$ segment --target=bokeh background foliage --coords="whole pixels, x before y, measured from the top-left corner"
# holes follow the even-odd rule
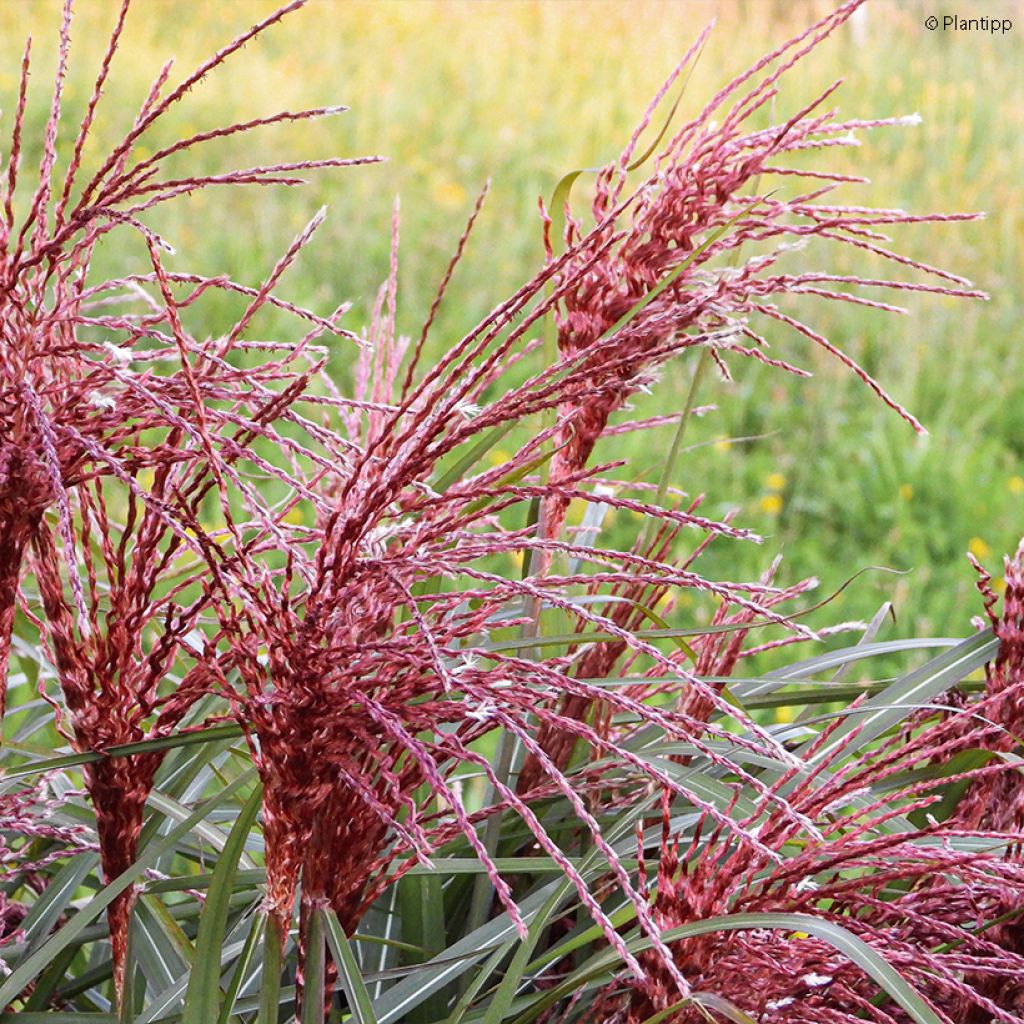
[[[926,424],[932,436],[920,440],[841,369],[780,330],[773,333],[775,354],[814,369],[815,379],[803,383],[744,360],[734,384],[708,380],[698,399],[720,407],[692,425],[684,470],[690,491],[706,493],[709,515],[738,506],[741,520],[785,553],[784,581],[817,574],[829,591],[863,566],[880,565],[911,572],[864,575],[823,612],[821,622],[869,617],[884,599],[894,600],[903,635],[961,634],[977,605],[964,553],[969,549],[999,577],[1001,553],[1014,548],[1024,521],[1024,414],[1020,349],[1024,140],[1024,5],[975,2],[972,11],[1016,20],[1010,35],[927,32],[928,4],[877,1],[789,75],[780,104],[813,94],[840,73],[846,80],[837,100],[845,116],[870,117],[920,112],[922,126],[873,132],[834,169],[870,175],[871,186],[848,186],[846,197],[920,212],[986,210],[986,220],[900,233],[897,250],[965,273],[993,296],[987,304],[909,295],[904,319],[844,304],[800,300],[809,322],[859,360]],[[568,169],[597,166],[616,153],[662,79],[708,19],[719,20],[690,81],[681,109],[685,115],[769,47],[829,8],[827,3],[730,0],[466,3],[455,0],[319,0],[249,47],[170,115],[161,130],[171,137],[288,107],[346,103],[352,111],[318,124],[280,127],[199,149],[187,159],[196,171],[335,154],[382,153],[387,164],[319,175],[306,191],[231,189],[182,199],[151,221],[186,256],[168,259],[171,269],[232,275],[252,285],[322,201],[330,205],[329,221],[284,291],[301,304],[324,307],[340,296],[354,300],[349,327],[366,323],[372,298],[387,269],[390,210],[397,194],[403,202],[399,329],[415,334],[478,188],[489,176],[493,191],[468,253],[472,273],[457,275],[432,337],[434,346],[454,338],[535,270],[542,256],[536,203]],[[274,8],[261,0],[190,6],[187,24],[171,0],[146,0],[128,25],[124,54],[111,85],[125,101],[100,105],[96,152],[116,142],[150,83],[148,76],[172,54],[182,70]],[[67,99],[69,121],[80,115],[115,5],[95,0],[79,5]],[[0,6],[0,38],[18,40],[32,32],[40,69],[52,63],[59,9],[51,0],[6,0]],[[764,566],[767,552],[745,544],[713,545],[703,563],[706,574],[748,579]],[[674,395],[682,407],[693,365],[682,359],[640,414],[661,412]],[[632,461],[656,478],[673,428],[644,437]],[[9,105],[16,90],[19,46],[0,51],[0,97]],[[138,258],[121,239],[100,254],[98,270],[113,274]],[[35,75],[33,117],[44,117],[47,76]],[[831,251],[826,260],[842,272],[870,266],[849,256]],[[25,132],[37,144],[41,123]]]

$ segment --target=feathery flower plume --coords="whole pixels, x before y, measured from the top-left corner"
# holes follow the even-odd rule
[[[0,608],[0,716],[20,577],[29,551],[42,614],[23,597],[55,664],[71,741],[77,750],[92,750],[167,735],[208,687],[209,670],[195,660],[196,630],[209,590],[202,544],[238,544],[247,523],[233,519],[230,486],[241,496],[262,534],[273,537],[280,512],[268,504],[274,487],[290,490],[295,482],[286,460],[295,454],[282,432],[297,415],[289,406],[327,358],[316,339],[338,333],[343,306],[324,318],[275,297],[273,289],[323,220],[322,211],[298,237],[259,288],[171,271],[162,262],[171,247],[144,224],[145,212],[176,196],[221,184],[301,184],[297,171],[373,161],[330,158],[182,178],[164,174],[166,159],[206,142],[264,126],[338,113],[341,107],[288,112],[198,133],[142,158],[135,155],[137,142],[199,81],[252,39],[305,2],[289,3],[228,44],[174,88],[168,87],[170,64],[161,71],[127,134],[84,181],[88,137],[132,3],[122,2],[59,189],[54,186],[63,89],[70,52],[72,4],[65,0],[56,79],[39,172],[22,215],[18,203],[30,49],[26,49],[7,165],[0,230]],[[104,875],[109,882],[132,864],[159,753],[104,760],[84,769],[96,813]],[[89,265],[97,243],[111,231],[126,228],[142,236],[150,266],[115,280],[94,280]],[[219,292],[246,298],[245,312],[225,336],[198,342],[186,324],[202,297]],[[294,314],[305,332],[298,342],[250,341],[253,318],[270,305]],[[108,908],[117,992],[121,992],[133,887]],[[188,525],[212,505],[221,523],[221,534],[208,541]],[[283,469],[271,464],[258,452],[261,445],[286,453]],[[340,441],[329,448],[332,461],[343,455]],[[259,475],[264,491],[248,480]]]
[[[43,890],[42,872],[52,863],[67,857],[96,849],[91,830],[68,817],[62,820],[61,809],[74,793],[68,792],[58,795],[53,791],[49,777],[44,775],[38,778],[33,785],[22,789],[10,789],[0,795],[0,882],[5,887],[0,894],[0,949],[23,940],[21,925],[30,908],[12,896],[20,889],[26,888],[37,893]],[[8,970],[0,960],[0,972]]]
[[[301,184],[297,171],[365,162],[376,158],[305,161],[178,179],[162,174],[166,160],[200,144],[266,125],[338,113],[339,107],[290,112],[194,134],[144,159],[135,155],[137,143],[199,81],[257,35],[306,2],[289,3],[228,44],[174,88],[168,86],[170,64],[160,72],[127,135],[86,179],[87,143],[132,1],[122,1],[60,188],[54,186],[64,86],[71,46],[72,3],[64,0],[58,64],[40,167],[26,191],[21,168],[32,46],[26,46],[0,202],[0,536],[0,717],[3,711],[10,636],[23,562],[45,512],[55,507],[59,515],[61,543],[78,612],[83,612],[83,590],[74,563],[69,492],[92,475],[124,473],[168,454],[157,441],[152,456],[135,442],[141,430],[184,430],[185,436],[214,438],[221,427],[231,427],[231,414],[218,411],[255,394],[229,356],[245,348],[240,338],[254,313],[268,301],[276,278],[295,255],[291,252],[260,291],[221,280],[152,271],[114,281],[93,281],[89,267],[95,247],[111,231],[127,228],[141,234],[154,258],[170,247],[143,223],[144,212],[176,196],[223,184]],[[230,335],[214,344],[183,349],[173,323],[139,289],[142,281],[193,286],[181,307],[211,289],[251,295],[250,309]],[[307,317],[313,329],[336,331],[335,323],[289,307]],[[121,313],[99,309],[120,298]],[[141,297],[151,309],[132,308]]]
[[[118,462],[90,443],[84,446],[100,470],[76,483],[66,496],[75,560],[71,569],[57,550],[57,529],[44,518],[33,536],[31,566],[45,614],[38,618],[26,604],[54,661],[75,749],[97,750],[169,735],[216,678],[209,662],[232,658],[212,644],[202,628],[218,564],[254,530],[271,545],[280,544],[287,508],[272,504],[276,490],[288,496],[303,486],[290,469],[296,447],[282,432],[283,424],[306,422],[292,406],[309,379],[320,372],[325,355],[311,341],[332,326],[330,320],[314,326],[297,345],[244,342],[238,324],[226,337],[200,343],[185,331],[181,318],[203,291],[201,284],[179,301],[174,297],[172,279],[153,252],[154,282],[164,302],[151,301],[155,311],[128,324],[103,316],[106,328],[125,330],[158,346],[138,351],[138,361],[155,366],[177,358],[182,379],[155,398],[165,422],[136,421]],[[145,803],[163,755],[146,752],[86,765],[88,788],[95,809],[105,878],[110,881],[134,863]],[[109,913],[117,985],[121,988],[130,914],[136,893],[132,886],[112,904]],[[305,245],[323,216],[318,215],[271,274],[272,282]],[[244,320],[272,300],[268,286],[254,292]],[[333,466],[347,454],[343,443],[324,444]],[[150,388],[146,372],[140,381],[118,374],[126,390]],[[245,518],[239,518],[231,493],[244,500]],[[285,457],[269,460],[260,449],[272,449]],[[192,406],[192,423],[177,411]],[[154,426],[164,426],[163,438],[154,439]],[[55,703],[59,723],[65,708]],[[228,356],[241,355],[237,369]]]
[[[573,255],[553,280],[565,290],[556,308],[558,349],[565,356],[589,353],[591,365],[618,360],[617,384],[600,399],[564,412],[566,421],[551,469],[556,479],[584,467],[613,415],[633,393],[653,383],[658,366],[680,350],[702,349],[727,376],[726,359],[730,354],[761,361],[795,374],[806,372],[767,354],[768,342],[759,323],[785,325],[838,359],[919,432],[923,427],[849,356],[778,305],[775,297],[806,294],[899,312],[901,308],[861,293],[879,289],[984,298],[964,278],[891,252],[881,231],[892,224],[962,221],[974,214],[928,214],[836,204],[831,194],[840,186],[866,180],[850,175],[791,166],[787,158],[805,151],[857,145],[854,132],[905,123],[907,119],[844,120],[824,105],[839,86],[838,81],[779,125],[760,127],[755,124],[777,95],[783,76],[849,18],[864,0],[851,0],[769,55],[720,90],[696,117],[682,126],[655,159],[655,172],[623,200],[639,141],[660,100],[700,53],[704,36],[696,42],[664,85],[619,159],[599,173],[593,211],[595,227],[587,233],[566,208],[565,241]],[[937,283],[842,275],[818,271],[783,273],[777,267],[785,252],[816,237],[865,250],[899,266],[917,270]],[[567,503],[557,496],[552,499],[544,526],[549,536],[559,535]],[[553,252],[552,220],[545,215],[547,250]]]
[[[490,325],[509,322],[500,309],[415,383],[408,372],[396,397],[405,343],[394,335],[397,270],[397,219],[392,264],[356,374],[358,391],[344,419],[354,451],[334,472],[303,488],[315,498],[298,504],[283,564],[265,547],[241,546],[229,559],[205,544],[225,588],[216,601],[222,641],[231,649],[239,682],[221,674],[221,687],[249,738],[264,786],[263,815],[267,855],[267,913],[278,942],[288,932],[299,878],[303,879],[303,922],[312,908],[331,907],[349,933],[386,885],[445,843],[460,841],[481,857],[497,898],[520,928],[525,927],[514,899],[478,832],[485,818],[509,810],[519,816],[538,844],[573,879],[583,903],[638,974],[642,972],[588,887],[512,782],[476,750],[476,742],[499,728],[514,736],[536,761],[543,790],[569,801],[657,946],[659,942],[645,905],[576,787],[537,741],[535,719],[592,747],[615,770],[625,765],[622,792],[644,793],[651,782],[651,766],[580,721],[552,710],[554,697],[567,693],[652,723],[678,739],[693,733],[686,718],[598,688],[567,673],[576,655],[536,660],[519,655],[523,643],[499,639],[529,622],[528,603],[559,609],[581,628],[611,632],[620,643],[676,674],[678,666],[615,619],[574,598],[581,588],[614,594],[627,587],[701,586],[774,621],[780,621],[761,600],[777,592],[772,586],[711,583],[658,557],[666,544],[645,556],[541,539],[519,526],[531,502],[559,494],[631,509],[667,522],[667,534],[686,525],[738,537],[746,533],[697,515],[579,489],[587,474],[548,485],[535,479],[553,430],[531,438],[508,461],[471,477],[451,469],[452,461],[534,414],[603,394],[612,377],[570,360],[503,391],[469,415],[457,415],[459,403],[480,394],[525,333],[522,323],[503,335]],[[559,549],[580,563],[569,575],[516,579],[492,571],[495,558]],[[474,815],[464,804],[461,781],[467,771],[484,774],[494,799]],[[705,805],[701,798],[655,770],[657,781]],[[726,729],[703,726],[726,744],[734,741]],[[490,354],[471,360],[461,354],[493,344]],[[516,303],[543,290],[543,274]]]
[[[807,372],[767,355],[768,341],[757,321],[785,325],[837,358],[917,430],[923,427],[848,355],[774,303],[777,296],[807,294],[901,313],[900,307],[860,294],[867,288],[984,298],[964,278],[893,253],[880,229],[892,224],[957,221],[974,217],[968,214],[913,215],[903,211],[836,205],[830,195],[842,185],[866,181],[854,176],[788,166],[787,157],[807,151],[856,145],[855,131],[905,123],[906,119],[849,120],[823,107],[840,83],[835,83],[779,126],[755,127],[756,119],[778,94],[780,79],[842,24],[863,1],[852,0],[765,57],[719,91],[696,117],[682,126],[655,159],[655,172],[624,199],[640,138],[663,97],[698,57],[709,29],[694,44],[660,90],[620,157],[599,173],[592,213],[595,227],[587,233],[566,205],[564,240],[567,249],[552,280],[561,297],[554,303],[559,353],[605,371],[610,379],[602,395],[560,407],[561,423],[550,468],[553,481],[575,477],[584,470],[614,416],[638,390],[651,390],[661,364],[686,349],[698,349],[728,377],[727,355],[754,359],[804,377]],[[817,237],[856,247],[918,272],[938,283],[848,276],[818,271],[782,274],[777,266],[786,253]],[[698,642],[707,663],[713,649],[720,653],[719,675],[727,676],[742,649],[744,630]],[[539,521],[539,533],[554,540],[561,534],[570,498],[559,492],[547,499]],[[703,708],[697,719],[706,717],[715,702],[707,687],[689,680],[686,698]],[[570,751],[545,735],[544,748],[561,764]],[[581,719],[590,711],[586,704],[563,702],[562,712]],[[528,759],[520,785],[533,785],[537,765]],[[552,219],[544,213],[547,250],[553,260]],[[754,618],[747,610],[735,624]],[[541,572],[547,571],[549,559],[540,559]],[[723,604],[716,625],[728,614]],[[603,658],[612,664],[612,647]]]
[[[801,748],[799,770],[772,770],[774,789],[817,824],[821,839],[804,839],[776,864],[734,846],[718,827],[703,820],[683,836],[674,833],[665,800],[654,911],[662,931],[734,913],[801,913],[839,925],[868,944],[915,986],[941,1021],[1019,1021],[1024,1007],[1020,973],[1024,951],[1019,921],[1024,870],[1020,854],[1021,794],[1019,767],[1007,754],[1019,744],[1023,680],[1020,667],[1024,548],[1005,560],[1006,598],[1000,615],[989,575],[974,559],[989,625],[1000,641],[999,654],[987,670],[987,686],[980,696],[920,710],[912,727],[864,754],[856,726],[837,742],[834,738],[842,717]],[[732,1013],[781,1024],[866,1020],[903,1024],[912,1017],[882,997],[876,983],[824,938],[795,929],[718,930],[672,943],[678,965],[696,992],[709,993]],[[672,982],[656,981],[608,989],[592,1008],[596,1019],[635,1024],[671,1005],[677,997]],[[745,822],[765,845],[781,853],[790,833],[774,824],[775,812],[763,804],[750,808]],[[696,1005],[671,1016],[682,1024],[706,1019]],[[950,813],[941,811],[951,792],[963,792]],[[641,840],[641,857],[655,838]]]
[[[0,795],[0,877],[7,883],[19,876],[29,875],[41,871],[49,862],[71,855],[96,849],[89,828],[80,824],[74,824],[71,818],[61,821],[61,809],[74,792],[55,793],[48,777],[43,774],[31,786],[21,789],[10,789]],[[34,839],[54,844],[53,849],[35,854],[29,853],[26,848]]]
[[[27,615],[35,622],[55,671],[63,700],[59,702],[43,689],[40,693],[54,705],[58,725],[76,750],[93,751],[167,735],[208,687],[205,668],[193,666],[175,686],[174,673],[184,668],[201,610],[206,602],[206,566],[187,554],[155,510],[183,469],[181,463],[157,470],[147,509],[135,494],[128,494],[125,523],[112,521],[107,505],[120,497],[102,477],[77,485],[68,502],[78,528],[76,549],[84,563],[86,618],[79,619],[51,528],[44,522],[33,537],[32,570],[44,611],[40,617],[26,606]],[[146,803],[162,754],[153,752],[106,759],[85,766],[86,784],[95,811],[104,878],[111,881],[134,863]],[[113,902],[108,911],[117,990],[122,991],[130,914],[136,893],[132,886]],[[173,584],[167,580],[171,569],[177,570]]]

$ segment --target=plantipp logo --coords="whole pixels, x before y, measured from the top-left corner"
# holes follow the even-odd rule
[[[991,18],[987,17],[973,18],[966,18],[955,15],[943,15],[941,18],[933,15],[926,18],[924,22],[926,28],[932,31],[939,30],[957,32],[986,32],[992,34],[1004,34],[1010,31],[1013,26],[1012,20],[1007,18]]]

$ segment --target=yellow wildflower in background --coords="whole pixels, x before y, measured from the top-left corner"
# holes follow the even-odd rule
[[[773,472],[766,477],[766,484],[769,489],[773,491],[782,491],[786,485],[786,478],[781,472]]]
[[[1007,488],[1011,494],[1016,495],[1024,494],[1024,478],[1016,475],[1011,477],[1010,477],[1007,483]]]
[[[441,206],[448,209],[460,208],[467,200],[467,192],[460,182],[449,180],[443,180],[435,183],[432,192],[433,199]]]
[[[983,560],[991,554],[992,550],[990,546],[982,538],[974,536],[970,540],[968,546],[968,550],[973,556],[979,560]]]
[[[910,501],[913,496],[913,489],[912,485],[908,483],[900,485],[898,492],[900,498],[904,501]]]
[[[768,514],[777,514],[783,509],[783,499],[779,494],[775,493],[763,496],[759,503],[762,511]]]

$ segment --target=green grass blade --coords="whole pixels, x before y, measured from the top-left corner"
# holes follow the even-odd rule
[[[56,873],[31,908],[23,923],[24,939],[29,954],[42,943],[51,932],[55,924],[70,908],[70,902],[85,879],[99,864],[99,855],[92,853],[83,853],[76,856]]]
[[[551,219],[551,244],[555,252],[559,252],[564,233],[566,208],[573,187],[578,178],[585,173],[599,173],[603,168],[580,168],[566,173],[558,182],[552,194],[547,213]],[[659,132],[646,149],[626,167],[627,172],[632,172],[640,168],[653,154],[668,130],[683,98],[694,68],[699,60],[700,50],[691,65],[678,94]]]
[[[135,907],[133,926],[136,930],[134,937],[134,954],[152,992],[162,992],[187,973],[193,958],[193,947],[178,924],[160,903],[151,896],[145,896],[138,900]]]
[[[268,915],[265,923],[261,986],[259,996],[257,1024],[277,1024],[280,1013],[281,989],[281,976],[284,950],[287,934],[273,915]]]
[[[339,980],[346,995],[352,1024],[379,1024],[375,1012],[352,947],[334,912],[330,911],[324,915],[327,940],[335,963],[339,973]]]
[[[916,1024],[942,1024],[941,1020],[910,984],[873,948],[851,932],[835,923],[804,914],[757,912],[715,917],[667,930],[660,937],[666,944],[683,939],[721,931],[760,929],[764,928],[812,934],[827,942],[872,978],[887,995],[903,1009]],[[616,952],[606,952],[594,958],[556,986],[537,997],[526,1012],[516,1018],[515,1024],[528,1024],[545,1008],[552,1005],[590,981],[604,977],[610,980],[621,965],[621,959]],[[648,937],[636,937],[627,943],[629,950],[635,954],[651,948],[652,942]]]
[[[508,915],[504,913],[449,947],[444,954],[395,985],[374,1002],[374,1008],[379,1024],[397,1024],[406,1019],[406,1014],[430,994],[455,981],[478,962],[493,953],[498,946],[504,945],[510,954],[518,940],[517,930]],[[520,903],[520,913],[528,924],[561,882],[553,881]]]
[[[186,875],[156,880],[145,883],[144,892],[152,894],[208,889],[213,883],[213,873],[204,872],[194,875]],[[236,893],[241,889],[251,889],[265,882],[266,874],[262,867],[249,870],[240,870],[236,872],[233,889]]]
[[[585,173],[597,173],[601,168],[580,168],[566,173],[557,183],[548,205],[548,214],[551,220],[550,239],[553,251],[557,253],[562,251],[566,220],[565,215],[572,189],[578,178]]]
[[[758,1024],[751,1017],[744,1013],[727,1000],[717,994],[697,992],[677,1002],[647,1018],[642,1024],[660,1024],[671,1019],[674,1014],[688,1005],[694,1005],[713,1011],[733,1024]]]
[[[703,347],[696,365],[682,412],[673,437],[660,477],[654,504],[660,507],[664,506],[670,486],[674,477],[682,442],[685,437],[695,404],[697,391],[711,362],[710,348]],[[644,549],[651,527],[651,520],[645,519],[637,546],[639,551]]]
[[[306,920],[305,951],[303,967],[303,978],[304,982],[301,1013],[301,1024],[324,1024],[325,948],[324,913],[319,907],[314,907],[309,910]]]
[[[887,687],[851,713],[849,720],[838,727],[827,743],[815,752],[814,761],[825,761],[850,741],[850,734],[857,731],[854,743],[860,748],[878,738],[902,721],[918,707],[929,702],[995,657],[999,648],[999,640],[989,631],[983,631],[969,638]],[[806,753],[813,741],[809,741],[797,753]]]
[[[221,998],[220,981],[220,950],[223,945],[228,922],[229,904],[241,855],[261,804],[262,787],[256,786],[235,822],[217,862],[206,901],[201,915],[195,949],[195,957],[190,974],[182,1020],[184,1024],[208,1024],[218,1016]]]
[[[690,63],[684,80],[675,101],[670,109],[661,129],[645,151],[633,160],[627,167],[628,173],[637,170],[651,157],[666,134],[673,120],[691,79],[694,71],[700,60],[704,47],[703,42]]]
[[[631,604],[662,631],[671,631],[671,628],[664,619],[646,605],[633,601]],[[697,655],[693,648],[681,637],[671,637],[674,644],[694,665],[697,661]]]
[[[119,1024],[134,1024],[135,1012],[139,993],[137,980],[143,982],[143,994],[145,989],[145,982],[143,978],[137,978],[136,968],[137,964],[136,948],[138,931],[138,919],[134,916],[129,922],[129,926],[124,961],[124,979],[123,992],[117,994],[115,982],[115,994],[118,1004],[118,1018]]]
[[[149,796],[149,805],[174,821],[183,821],[190,813],[187,807],[169,795],[155,789]],[[207,842],[221,855],[227,847],[229,838],[223,829],[204,821],[199,823],[193,831],[198,837]],[[254,867],[252,860],[244,854],[244,849],[240,854],[240,860],[248,870]]]
[[[528,649],[530,648],[605,642],[622,639],[610,633],[595,631],[591,632],[544,635],[535,637],[524,637],[495,641],[480,645],[482,650],[493,652]],[[699,636],[714,632],[735,631],[736,627],[724,629],[704,628],[676,628],[641,630],[632,631],[632,635],[645,640],[660,639],[675,639],[679,637]]]
[[[861,646],[875,642],[888,618],[892,617],[895,622],[895,618],[891,602],[885,601],[872,618],[856,646]],[[831,680],[832,684],[837,684],[845,680],[852,669],[853,662],[846,662],[835,672]]]
[[[0,1024],[119,1024],[117,1016],[111,1013],[87,1012],[46,1011],[48,1012],[6,1012],[0,1013]]]
[[[242,949],[234,964],[234,969],[223,1000],[218,1024],[228,1024],[235,1010],[239,992],[254,959],[256,950],[262,937],[266,918],[261,914],[255,914],[252,919],[249,931]]]
[[[502,962],[509,954],[508,949],[503,946],[493,953],[484,965],[477,971],[475,976],[470,980],[455,1006],[450,1016],[446,1019],[445,1024],[461,1024],[472,1003]]]
[[[241,727],[231,724],[225,724],[204,729],[136,743],[112,746],[104,751],[88,751],[35,761],[9,768],[4,773],[4,778],[19,778],[98,762],[110,757],[130,756],[134,754],[160,751],[212,742],[228,738],[236,738],[242,735]]]
[[[793,663],[785,667],[767,674],[766,679],[783,680],[808,677],[865,659],[883,655],[905,653],[910,651],[955,647],[963,641],[959,638],[942,638],[936,637],[881,641],[857,645],[832,651]]]
[[[51,1004],[55,992],[61,984],[67,980],[68,969],[78,952],[77,948],[70,947],[62,952],[39,976],[31,994],[25,1004],[25,1011],[41,1010]],[[108,973],[108,977],[112,974],[112,968]]]
[[[511,962],[494,996],[490,1002],[483,1019],[483,1024],[500,1024],[504,1020],[519,987],[522,984],[531,955],[570,891],[572,884],[566,879],[548,899],[530,924],[527,937],[518,943]]]
[[[417,953],[404,952],[402,958],[403,964],[415,964],[424,962],[443,952],[445,944],[446,927],[441,879],[439,872],[405,876],[398,883],[398,902],[403,942],[417,948]],[[447,1013],[447,1002],[442,993],[437,993],[409,1013],[407,1020],[410,1024],[430,1024]]]
[[[482,438],[449,470],[432,486],[435,491],[442,494],[457,482],[471,469],[497,444],[513,429],[514,423],[508,422],[495,427]]]

